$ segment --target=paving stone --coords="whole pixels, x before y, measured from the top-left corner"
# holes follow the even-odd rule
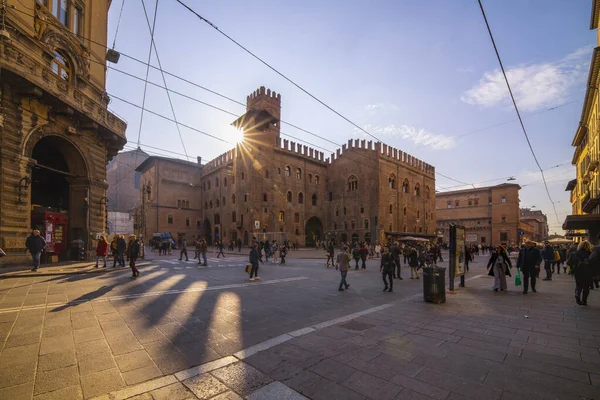
[[[107,342],[103,338],[98,340],[78,343],[75,345],[76,351],[78,357],[84,357],[89,356],[96,353],[103,352],[110,350]]]
[[[528,382],[518,379],[500,374],[488,374],[484,383],[487,388],[503,390],[503,394],[509,392],[514,394],[527,395],[526,399],[553,400],[574,400],[574,395],[564,392],[552,389],[544,385],[532,382]]]
[[[271,382],[270,378],[251,366],[242,362],[237,362],[211,372],[211,374],[223,382],[237,393],[243,396],[246,396],[255,390]]]
[[[600,396],[600,389],[592,386],[588,384],[584,384],[538,372],[524,369],[519,376],[521,380],[534,382],[559,391],[563,391],[581,396],[592,398],[592,399]]]
[[[43,332],[42,334],[43,338],[50,338],[58,336],[64,336],[71,333],[71,326],[59,325],[55,325],[57,326],[44,326]]]
[[[211,400],[242,400],[242,397],[241,397],[234,392],[232,391],[228,391],[223,393],[222,393],[210,399]]]
[[[371,375],[363,373],[359,371],[355,371],[351,376],[344,380],[341,384],[356,392],[368,397],[385,400],[386,399],[394,399],[398,393],[402,390],[402,387]]]
[[[422,394],[411,390],[406,388],[403,388],[401,392],[396,396],[395,400],[433,400],[433,398]]]
[[[303,370],[298,373],[292,377],[283,381],[283,383],[301,393],[306,394],[312,386],[313,386],[319,381],[323,379],[320,375],[314,373],[308,370]]]
[[[367,397],[341,385],[323,378],[316,382],[315,384],[308,387],[302,393],[313,400],[329,400],[333,399],[356,400],[363,400]]]
[[[175,383],[159,389],[154,390],[150,392],[153,400],[196,400],[197,398],[194,394],[189,391],[182,383]]]
[[[208,399],[216,395],[227,391],[228,387],[226,386],[214,377],[209,374],[202,374],[195,377],[186,380],[182,383],[186,386],[201,400]]]
[[[61,368],[43,372],[39,372],[36,377],[36,382],[34,392],[35,395],[41,394],[72,386],[79,384],[79,378],[78,371],[76,366],[71,366],[69,367]]]
[[[347,378],[355,372],[355,370],[345,365],[338,362],[327,359],[311,367],[310,370],[328,379],[337,383],[341,382]]]
[[[101,394],[108,393],[120,389],[125,386],[125,385],[117,367],[112,369],[86,375],[81,377],[81,381],[84,397],[87,399]]]
[[[102,330],[99,326],[94,326],[86,328],[78,329],[73,331],[74,342],[77,344],[78,343],[93,341],[104,338]]]
[[[37,344],[28,345],[8,348],[4,349],[0,355],[0,368],[6,368],[14,365],[32,363],[37,361],[38,357],[39,345]]]
[[[21,364],[15,365],[5,368],[0,368],[0,388],[3,388],[23,384],[34,380],[34,376],[36,367],[36,363]]]
[[[127,385],[132,385],[149,380],[156,377],[162,376],[163,374],[157,366],[153,364],[149,365],[123,373],[122,374],[124,380]]]
[[[247,400],[309,400],[304,396],[290,388],[280,382],[273,382],[255,391],[246,397]]]
[[[174,353],[170,354],[165,355],[167,356],[156,358],[152,358],[155,363],[161,370],[165,374],[169,374],[183,370],[192,366],[187,360],[181,353]]]
[[[460,378],[461,377],[452,376],[430,368],[427,368],[417,375],[416,379],[423,381],[428,383],[468,397],[484,400],[499,400],[502,395],[502,390],[491,389],[480,384]]]
[[[79,370],[81,375],[88,375],[88,374],[106,370],[116,367],[113,357],[109,349],[102,350],[104,351],[94,353],[88,356],[79,357],[78,360]]]
[[[144,348],[150,356],[154,359],[160,358],[168,355],[177,354],[181,354],[176,347],[166,340],[160,340],[151,343],[145,344]]]
[[[401,374],[396,374],[390,381],[390,382],[403,387],[438,400],[442,400],[446,399],[450,395],[450,391],[442,388]]]
[[[121,372],[125,372],[151,365],[155,364],[145,350],[139,350],[134,352],[114,357],[117,364]]]
[[[50,353],[66,351],[75,351],[75,345],[72,336],[69,331],[65,336],[58,336],[47,338],[42,339],[40,349],[40,355],[50,354]]]
[[[516,357],[508,355],[504,362],[504,363],[519,368],[526,368],[531,370],[540,372],[558,377],[564,378],[583,383],[589,384],[590,380],[588,374],[584,372],[570,369],[565,367],[560,367],[545,363],[521,357]]]
[[[17,386],[13,386],[2,389],[0,389],[0,400],[31,400],[33,395],[33,390],[34,382],[29,382]]]
[[[83,396],[81,388],[79,385],[75,385],[39,395],[34,397],[34,400],[82,400]]]
[[[77,360],[75,354],[73,350],[69,350],[62,352],[57,352],[45,355],[40,355],[38,362],[38,372],[48,371],[61,368],[72,366],[77,364]]]
[[[109,343],[111,350],[114,355],[119,355],[133,352],[138,350],[142,350],[144,348],[136,341],[123,340],[125,341],[121,341]]]
[[[16,334],[10,334],[6,342],[5,348],[25,346],[27,345],[40,343],[41,339],[39,332],[28,332],[30,333]]]

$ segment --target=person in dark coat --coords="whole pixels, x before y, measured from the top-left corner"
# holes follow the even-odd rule
[[[334,248],[333,241],[330,241],[328,245],[327,258],[328,256],[327,260],[326,267],[329,267],[330,261],[331,259],[331,266],[335,265],[334,264]]]
[[[366,270],[366,261],[368,254],[368,250],[365,244],[363,243],[360,247],[359,251],[359,255],[361,260],[361,266],[362,270]]]
[[[410,279],[420,279],[418,271],[419,262],[418,258],[419,258],[417,249],[411,247],[409,251],[409,265],[411,269],[411,275]],[[417,276],[413,277],[413,274]]]
[[[258,277],[259,261],[259,255],[258,244],[254,243],[252,246],[249,257],[249,261],[252,266],[251,269],[250,276],[249,280],[252,281],[261,279]]]
[[[523,277],[523,294],[528,294],[529,285],[531,282],[531,291],[535,293],[536,291],[536,279],[542,260],[541,252],[531,240],[521,247],[517,263],[517,269],[521,270]]]
[[[41,254],[47,245],[45,239],[40,235],[40,231],[36,229],[32,231],[31,235],[26,239],[25,245],[27,249],[31,253],[33,261],[33,267],[30,271],[38,271],[40,263]]]
[[[402,280],[403,279],[401,275],[401,265],[400,260],[401,250],[398,244],[398,242],[396,242],[391,246],[390,251],[390,253],[395,264],[395,267],[393,273],[393,278]]]
[[[355,270],[359,270],[359,265],[360,255],[358,246],[353,246],[352,254],[353,258],[355,261]]]
[[[382,274],[382,278],[385,285],[383,291],[393,292],[393,272],[395,264],[391,254],[390,255],[390,250],[388,246],[384,246],[383,253],[381,258],[380,271]],[[388,278],[389,279],[389,286],[388,284]],[[390,287],[388,291],[388,286]]]
[[[489,271],[488,275],[494,276],[494,284],[493,289],[496,293],[498,290],[503,291],[507,289],[506,275],[511,276],[510,269],[512,265],[506,250],[501,246],[497,246],[497,248],[492,251],[487,267]]]
[[[140,244],[136,236],[137,235],[130,235],[130,241],[129,245],[127,249],[129,261],[129,264],[132,270],[132,279],[138,277],[140,273],[135,264],[136,261],[140,253]]]
[[[542,280],[547,281],[552,281],[552,267],[555,262],[554,253],[554,249],[547,240],[544,244],[545,246],[542,252],[542,254],[544,261],[544,268],[546,273],[546,277]]]
[[[118,262],[123,268],[125,265],[125,261],[124,257],[127,246],[126,239],[125,241],[124,235],[118,235],[117,242]]]
[[[591,244],[587,241],[584,241],[579,244],[576,252],[571,253],[568,263],[571,267],[571,272],[575,277],[576,286],[575,289],[575,299],[577,304],[587,306],[587,300],[592,282],[592,270],[589,259],[592,252]]]
[[[599,244],[593,247],[589,259],[590,268],[592,273],[592,277],[593,285],[597,290],[600,286],[600,233],[598,236],[598,242]]]

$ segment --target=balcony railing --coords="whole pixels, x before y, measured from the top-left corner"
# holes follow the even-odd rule
[[[581,205],[582,203],[582,211],[586,213],[591,213],[596,207],[596,206],[600,204],[600,195],[596,195],[595,197],[592,197],[590,192],[588,192],[583,199]]]

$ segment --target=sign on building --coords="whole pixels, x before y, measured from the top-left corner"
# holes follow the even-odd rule
[[[466,242],[469,243],[473,243],[478,241],[478,238],[476,233],[467,233],[466,236]]]
[[[260,229],[260,221],[256,220],[255,220],[254,224],[254,228],[256,229]]]

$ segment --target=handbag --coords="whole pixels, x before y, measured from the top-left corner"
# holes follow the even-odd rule
[[[247,264],[245,267],[245,272],[248,274],[252,273],[251,272],[252,266],[251,264]]]
[[[520,270],[517,270],[517,273],[515,277],[515,286],[521,286],[522,281],[521,280],[521,275]]]

